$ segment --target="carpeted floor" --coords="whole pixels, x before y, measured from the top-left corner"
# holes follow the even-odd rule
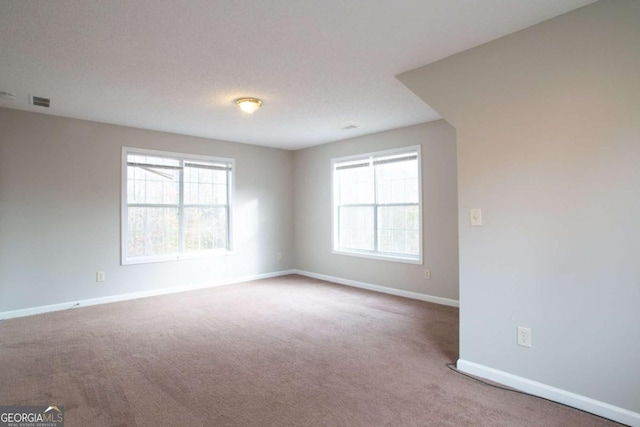
[[[65,311],[0,322],[0,405],[64,405],[66,426],[461,426],[604,426],[617,424],[583,412],[540,399],[491,388],[449,370],[444,364],[457,360],[458,336],[458,309],[340,286],[299,276],[286,277]]]

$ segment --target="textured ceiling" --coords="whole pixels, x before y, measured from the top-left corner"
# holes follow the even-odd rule
[[[15,101],[0,99],[0,106],[56,115],[198,136],[291,149],[300,148],[438,119],[439,115],[401,84],[396,75],[510,33],[587,4],[594,0],[179,0],[91,1],[82,0],[30,1],[1,0],[0,5],[0,90],[16,94]],[[264,106],[254,115],[243,115],[232,101],[245,95],[262,98]],[[28,102],[28,95],[51,97],[51,109],[31,106]],[[346,131],[340,128],[354,123],[360,127]]]

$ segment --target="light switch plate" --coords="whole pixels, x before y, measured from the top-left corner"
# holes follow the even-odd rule
[[[482,226],[482,213],[480,208],[471,208],[470,211],[470,225],[473,226]]]

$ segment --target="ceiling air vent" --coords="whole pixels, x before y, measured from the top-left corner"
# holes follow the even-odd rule
[[[35,106],[38,106],[48,108],[50,107],[50,99],[42,97],[35,96],[31,96],[30,99],[30,103]]]

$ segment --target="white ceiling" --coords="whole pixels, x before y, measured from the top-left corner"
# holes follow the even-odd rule
[[[588,0],[134,0],[89,1],[85,0],[1,0],[0,5],[0,90],[16,94],[16,101],[0,100],[0,106],[136,127],[290,149],[296,149],[437,119],[439,115],[400,83],[394,76],[593,2]],[[252,116],[242,114],[232,101],[245,95],[263,99],[263,107]],[[28,95],[51,97],[50,110],[28,104]],[[359,124],[357,129],[341,130],[346,124]]]

